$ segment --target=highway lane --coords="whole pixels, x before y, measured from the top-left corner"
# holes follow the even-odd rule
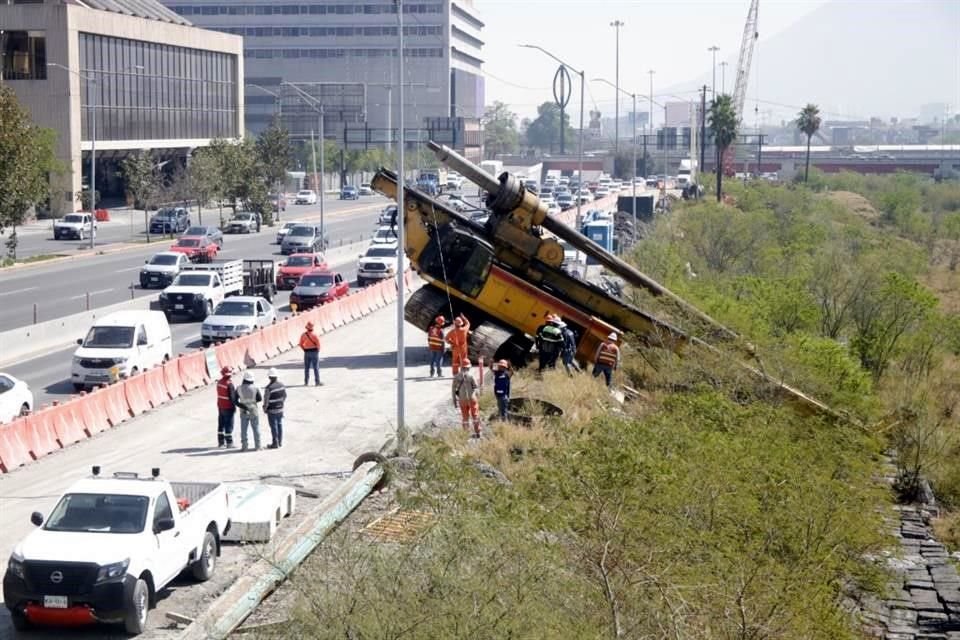
[[[139,271],[145,259],[169,247],[170,241],[166,239],[161,242],[102,255],[90,256],[48,264],[42,263],[9,271],[0,270],[0,331],[34,323],[34,303],[38,306],[36,320],[40,322],[84,311],[89,297],[90,308],[101,307],[144,295],[157,295],[157,290],[140,290],[138,284]],[[375,196],[356,201],[333,201],[327,207],[325,221],[331,240],[331,248],[369,237],[374,233],[377,213],[390,202],[386,198]],[[265,257],[273,255],[277,260],[281,259],[278,246],[274,244],[276,228],[263,227],[260,234],[240,235],[227,235],[220,256],[224,258]],[[319,209],[313,206],[297,207],[290,206],[285,213],[284,220],[319,220]]]
[[[56,401],[64,401],[77,392],[73,389],[70,377],[72,356],[77,346],[72,345],[5,367],[3,370],[26,382],[34,394],[36,407]],[[185,353],[201,347],[200,334],[201,322],[180,320],[170,323],[174,346],[174,354]],[[342,273],[345,279],[350,280],[352,288],[356,286],[356,258],[351,256],[332,263],[332,268]],[[281,291],[273,301],[280,318],[289,315],[289,291]]]

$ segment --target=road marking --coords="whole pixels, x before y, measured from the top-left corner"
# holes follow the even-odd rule
[[[131,271],[143,269],[142,265],[138,265],[138,266],[122,269],[115,270],[115,272],[127,272]]]
[[[113,288],[109,289],[101,290],[97,291],[89,292],[89,295],[92,296],[113,291],[114,289]],[[81,295],[75,296],[68,298],[70,300],[85,298],[87,294],[86,293]]]
[[[2,292],[4,296],[5,295],[11,295],[35,290],[39,287],[27,287],[29,288],[24,288],[22,289],[4,292]]]

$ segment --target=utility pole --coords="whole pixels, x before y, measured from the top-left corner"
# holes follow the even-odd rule
[[[403,456],[407,454],[409,434],[405,421],[405,372],[404,309],[405,297],[404,266],[403,262],[405,255],[405,173],[404,165],[405,155],[404,114],[404,57],[403,0],[395,0],[397,8],[398,22],[399,48],[398,60],[399,128],[400,136],[397,181],[397,233],[398,243],[396,273],[398,296],[396,304],[397,339],[397,405],[396,410],[397,432],[397,454]]]
[[[619,151],[619,99],[620,95],[619,84],[619,38],[620,28],[625,24],[618,19],[610,23],[610,26],[614,27],[616,32],[615,41],[616,52],[615,57],[615,139],[615,156]]]
[[[712,83],[711,88],[712,94],[715,99],[716,93],[715,89],[716,83],[716,52],[720,49],[715,45],[710,47],[709,46],[708,51],[712,52],[713,65],[712,76]]]
[[[393,130],[392,125],[392,90],[393,88],[391,84],[386,84],[387,96],[387,143],[386,148],[388,156],[392,153]]]
[[[324,107],[322,103],[319,106],[319,136],[320,152],[321,182],[319,186],[320,220],[321,242],[325,252],[327,248],[327,239],[325,233],[324,199],[324,187],[323,182],[325,175],[325,150]]]
[[[725,94],[725,69],[728,64],[725,60],[720,62],[721,72],[721,85],[722,89],[720,93]]]
[[[653,77],[655,73],[655,70],[651,69],[648,71],[649,77],[649,114],[650,128],[651,134],[655,134],[654,121],[653,98]]]
[[[701,104],[701,126],[700,155],[700,161],[699,172],[702,174],[705,170],[705,158],[706,136],[706,98],[707,86],[703,85],[702,89]],[[697,191],[699,195],[699,188]]]
[[[313,164],[314,184],[318,191],[322,190],[322,185],[319,184],[318,180],[316,150],[316,146],[314,138],[314,130],[311,129],[310,139],[311,141],[312,163]]]

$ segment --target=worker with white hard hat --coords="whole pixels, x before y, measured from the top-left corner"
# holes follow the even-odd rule
[[[271,450],[282,447],[283,431],[282,425],[285,401],[287,396],[285,386],[279,380],[279,374],[277,368],[271,368],[268,372],[269,382],[263,391],[263,409],[266,414],[271,434],[272,442],[266,447]]]
[[[617,343],[618,338],[617,333],[613,332],[608,335],[606,340],[598,347],[594,359],[593,377],[598,377],[602,372],[608,387],[612,386],[612,380],[613,372],[619,367],[620,361],[620,349]]]
[[[263,399],[261,392],[256,386],[253,373],[248,370],[243,375],[242,383],[236,390],[238,408],[240,412],[241,428],[241,451],[248,451],[248,427],[252,428],[254,443],[254,450],[261,450],[259,426],[259,406]]]

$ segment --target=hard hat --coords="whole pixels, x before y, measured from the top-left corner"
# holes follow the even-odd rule
[[[268,372],[268,377],[271,378],[278,378],[278,369],[271,367]]]
[[[445,324],[446,322],[445,317],[442,315],[438,315],[435,319],[435,323],[438,324]]]
[[[455,319],[454,324],[457,326],[461,326],[463,325],[463,321],[461,317],[460,319],[459,317]]]
[[[469,368],[472,366],[470,361],[469,358],[465,358],[461,363],[461,367],[465,368]]]
[[[251,371],[247,371],[244,373],[243,380],[245,382],[254,382],[255,380],[253,373]]]
[[[608,340],[615,341],[617,341],[617,334],[614,332],[613,332],[608,335]]]
[[[222,366],[220,373],[225,376],[231,374],[232,370],[229,366],[225,366],[223,368]]]
[[[507,360],[503,359],[502,359],[497,362],[498,366],[502,368],[508,368],[508,364]]]
[[[314,325],[312,321],[308,321],[305,326],[307,330],[312,330],[314,327]]]

